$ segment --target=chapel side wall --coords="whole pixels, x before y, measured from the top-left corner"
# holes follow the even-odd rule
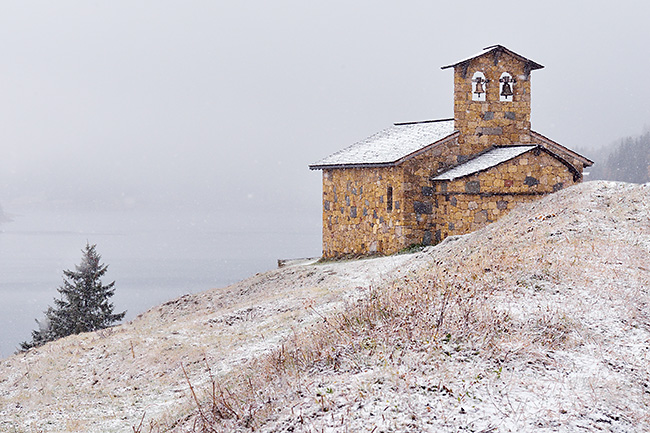
[[[492,168],[484,172],[452,181],[434,182],[437,215],[435,240],[439,241],[451,235],[459,235],[475,231],[500,218],[519,203],[530,202],[579,182],[574,180],[573,173],[562,163],[542,150],[536,156],[533,150],[508,162]]]
[[[393,254],[406,246],[402,222],[404,197],[402,187],[402,172],[394,167],[383,167],[379,168],[340,168],[323,170],[323,258],[335,258],[361,256],[377,254]],[[388,187],[392,188],[392,207],[389,195]]]
[[[471,59],[466,65],[459,65],[454,68],[454,106],[455,128],[461,132],[459,142],[464,154],[474,154],[479,153],[495,145],[527,144],[531,142],[530,130],[531,98],[530,72],[526,70],[526,63],[506,52],[497,52],[495,65],[495,52]],[[489,81],[486,86],[485,101],[473,101],[472,90],[472,77],[475,72],[482,72]],[[503,72],[509,73],[516,81],[512,88],[513,92],[512,101],[500,101],[499,80]]]
[[[427,245],[433,243],[437,217],[436,213],[434,192],[429,179],[450,168],[466,161],[471,155],[461,154],[458,144],[457,135],[433,146],[403,162],[400,166],[403,171],[403,180],[402,189],[404,196],[403,217],[403,230],[406,246],[421,244]]]

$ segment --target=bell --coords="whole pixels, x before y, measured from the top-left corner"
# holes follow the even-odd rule
[[[513,94],[511,86],[509,82],[508,81],[504,81],[503,84],[502,89],[500,95],[506,97],[512,96]]]
[[[483,93],[485,93],[483,82],[483,81],[480,77],[476,79],[475,91],[473,92],[479,95],[479,96]]]

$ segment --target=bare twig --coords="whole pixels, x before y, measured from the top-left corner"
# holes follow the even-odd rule
[[[185,369],[183,364],[181,362],[181,367],[189,387],[190,391],[197,406],[197,409],[199,413],[199,415],[205,426],[209,425],[207,417],[205,415],[202,410],[201,405],[196,394],[193,386]]]
[[[146,413],[147,412],[143,413],[142,417],[138,426],[132,426],[133,432],[136,433],[141,433],[144,421]]]

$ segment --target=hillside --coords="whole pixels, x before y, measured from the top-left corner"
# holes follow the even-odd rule
[[[370,431],[502,432],[511,431],[649,431],[650,394],[650,186],[590,181],[515,210],[479,232],[453,238],[419,253],[367,260],[297,266],[259,274],[227,288],[188,295],[148,311],[131,322],[103,332],[73,336],[0,362],[0,431],[197,431],[208,424],[217,431],[319,432]],[[197,410],[194,397],[204,404]]]

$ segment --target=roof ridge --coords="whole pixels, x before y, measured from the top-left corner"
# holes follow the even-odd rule
[[[448,65],[440,67],[444,69],[455,67],[464,63],[468,63],[475,58],[485,55],[497,50],[503,52],[509,53],[511,55],[528,64],[531,70],[539,69],[544,68],[544,66],[513,51],[500,44],[489,46],[483,49],[483,51],[469,57]]]
[[[456,119],[452,118],[445,118],[443,119],[438,119],[428,120],[418,121],[400,122],[396,122],[392,124],[395,126],[399,126],[416,124],[435,123],[437,122],[452,121]]]

